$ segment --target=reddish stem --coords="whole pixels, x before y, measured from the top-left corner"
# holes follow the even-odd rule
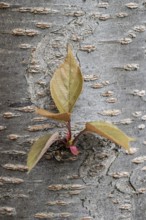
[[[67,124],[68,134],[68,141],[70,141],[72,137],[71,126],[71,122],[69,120]]]
[[[86,129],[83,130],[76,136],[75,137],[73,141],[72,140],[72,145],[75,145],[76,142],[80,136],[86,132]]]

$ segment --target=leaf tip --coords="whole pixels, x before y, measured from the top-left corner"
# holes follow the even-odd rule
[[[31,170],[28,170],[27,173],[28,176]]]
[[[136,141],[136,138],[129,137],[129,141],[132,142]]]
[[[40,110],[36,107],[34,107],[34,110],[37,115],[39,111]]]
[[[67,45],[67,52],[70,53],[68,52],[72,51],[72,46],[69,42]]]

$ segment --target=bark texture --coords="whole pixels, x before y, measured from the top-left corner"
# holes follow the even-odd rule
[[[5,220],[36,219],[111,220],[146,220],[146,168],[145,164],[146,158],[145,136],[146,104],[145,90],[146,84],[146,4],[144,0],[123,1],[111,0],[102,1],[88,0],[54,0],[50,1],[44,0],[26,1],[10,0],[4,1],[0,4],[0,107],[1,111],[0,120],[0,186],[0,219]],[[56,110],[50,97],[49,82],[54,71],[63,60],[65,56],[67,43],[72,43],[74,54],[80,65],[85,79],[84,90],[75,107],[72,120],[74,134],[83,127],[85,122],[99,119],[111,121],[116,124],[130,136],[136,137],[137,141],[132,144],[132,153],[129,155],[110,142],[91,135],[85,135],[79,140],[80,154],[76,161],[72,158],[64,159],[60,162],[53,159],[48,160],[44,157],[30,174],[26,175],[26,156],[34,139],[47,132],[52,132],[57,129],[55,123],[36,117],[33,111],[33,105]],[[57,130],[63,133],[63,125],[59,124]]]

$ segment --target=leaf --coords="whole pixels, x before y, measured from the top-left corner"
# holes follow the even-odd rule
[[[77,147],[75,146],[71,146],[69,147],[72,154],[76,156],[79,154],[79,151]]]
[[[86,129],[84,130],[91,132],[96,133],[104,137],[109,139],[110,140],[119,145],[125,149],[129,151],[130,150],[129,146],[129,142],[132,141],[134,141],[134,138],[129,137],[117,127],[114,125],[110,123],[102,121],[95,121],[97,122],[92,122],[86,123]]]
[[[41,137],[33,144],[31,148],[29,154],[28,152],[27,164],[28,168],[28,172],[32,171],[31,170],[37,163],[45,153],[52,144],[58,139],[59,135],[57,132],[53,134],[48,134]]]
[[[71,112],[75,104],[75,103],[79,96],[82,90],[83,84],[83,77],[80,70],[79,66],[76,61],[73,55],[71,48],[71,46],[68,46],[68,53],[63,64],[56,70],[51,80],[50,85],[51,95],[60,113],[62,113]]]
[[[63,121],[67,122],[70,121],[70,113],[53,113],[46,110],[40,108],[36,108],[36,113],[48,118],[56,120]]]

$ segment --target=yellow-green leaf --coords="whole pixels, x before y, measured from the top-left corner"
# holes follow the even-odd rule
[[[72,51],[71,46],[68,46],[68,53],[63,64],[56,70],[51,80],[50,85],[51,95],[60,113],[62,113],[71,112],[75,104],[75,103],[79,96],[82,90],[83,82],[83,77],[80,70],[79,66],[76,61],[76,60],[73,55]]]
[[[70,113],[53,113],[43,109],[36,108],[36,113],[48,118],[56,120],[63,121],[67,122],[70,121]]]
[[[57,132],[53,134],[47,134],[39,138],[32,146],[29,153],[28,152],[27,164],[28,168],[28,172],[32,171],[31,170],[37,163],[45,153],[50,146],[59,138],[59,134]]]
[[[96,121],[94,122],[86,123],[86,128],[85,130],[90,132],[97,133],[97,134],[102,136],[110,140],[119,145],[125,149],[129,151],[130,149],[129,142],[134,140],[135,139],[128,136],[117,127],[114,125],[110,123],[102,121]]]

